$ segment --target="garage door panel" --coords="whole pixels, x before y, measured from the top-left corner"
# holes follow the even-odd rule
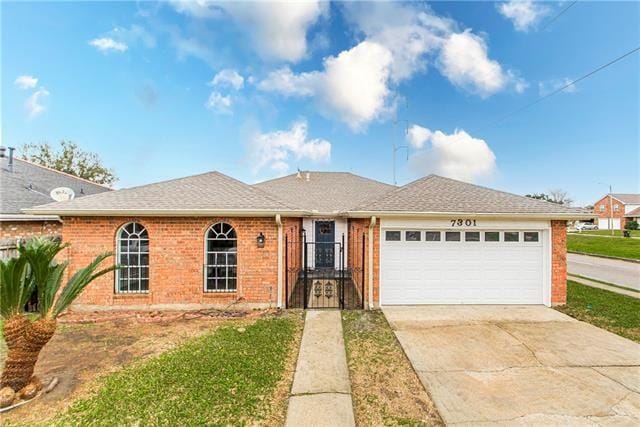
[[[381,289],[382,304],[542,304],[543,260],[543,246],[541,238],[539,242],[425,242],[382,242],[381,275]]]

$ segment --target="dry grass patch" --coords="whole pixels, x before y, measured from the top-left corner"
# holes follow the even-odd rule
[[[444,425],[430,397],[424,389],[381,311],[344,311],[342,318],[356,420],[359,425]]]
[[[59,384],[51,393],[43,395],[35,401],[2,415],[2,421],[8,424],[34,424],[45,423],[57,414],[63,412],[79,399],[95,394],[100,388],[103,378],[128,366],[137,365],[184,344],[194,338],[212,333],[222,326],[248,327],[256,322],[258,317],[248,318],[207,318],[148,323],[138,322],[134,319],[127,319],[87,324],[66,324],[61,326],[49,344],[44,348],[36,368],[36,374],[46,383],[53,377],[59,377]],[[266,417],[270,425],[281,425],[285,415],[287,399],[295,365],[295,355],[292,361],[287,360],[285,375],[278,385]],[[296,329],[294,340],[299,343],[303,323],[300,313],[287,315],[294,323]],[[4,364],[3,344],[0,339],[0,366]],[[258,318],[270,317],[274,315],[266,314]]]

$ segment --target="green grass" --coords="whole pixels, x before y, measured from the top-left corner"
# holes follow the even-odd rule
[[[579,320],[584,321],[640,343],[640,299],[601,289],[589,287],[572,281],[567,281],[567,305],[556,307],[556,309]]]
[[[610,238],[592,235],[571,233],[567,235],[567,249],[571,252],[575,252],[587,254],[602,255],[621,258],[634,259],[640,259],[640,239],[620,238]]]
[[[587,230],[580,232],[570,232],[573,233],[583,235],[588,234],[592,235],[611,236],[611,230]],[[640,230],[631,230],[631,237],[640,237]],[[614,230],[614,237],[623,237],[623,233],[622,230]]]
[[[223,327],[208,335],[195,339],[176,349],[143,363],[129,367],[106,377],[98,392],[92,397],[74,403],[66,413],[54,420],[53,425],[243,425],[259,423],[269,410],[271,395],[284,374],[286,359],[294,341],[297,328],[295,320],[286,316],[259,320],[243,330],[236,325]]]

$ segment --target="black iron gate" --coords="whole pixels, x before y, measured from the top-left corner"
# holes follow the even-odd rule
[[[324,242],[307,241],[304,231],[299,241],[293,241],[285,236],[285,284],[286,308],[320,309],[324,308],[347,309],[364,309],[364,259],[365,235],[351,235],[347,246],[343,234],[339,242]],[[317,256],[319,250],[325,253],[333,253],[333,264],[324,262],[318,263],[318,259],[325,258]]]

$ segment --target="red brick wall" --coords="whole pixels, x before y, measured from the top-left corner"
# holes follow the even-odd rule
[[[361,252],[360,241],[363,232],[365,236],[365,251],[364,258],[365,282],[364,291],[365,307],[369,307],[369,230],[370,218],[364,219],[349,219],[349,242],[353,240],[358,242],[358,247],[353,249],[357,252]],[[379,217],[374,228],[373,255],[373,303],[375,307],[379,306],[379,282],[380,260],[380,246],[379,242],[380,234],[380,221]],[[349,261],[353,255],[349,252]],[[355,239],[352,239],[352,236],[359,236]]]
[[[551,287],[551,301],[552,305],[561,305],[566,303],[567,283],[567,261],[566,263],[567,253],[566,242],[567,230],[565,221],[551,221],[552,264]]]
[[[60,222],[56,221],[0,221],[0,239],[21,239],[31,237],[45,235],[43,236],[60,235],[61,226]]]
[[[627,218],[624,217],[625,213],[625,207],[623,203],[614,198],[610,202],[609,195],[605,196],[594,204],[594,214],[600,218],[607,219],[611,217],[612,206],[613,204],[613,218],[620,218],[620,223],[621,229],[625,229],[624,228],[626,224]],[[618,205],[618,209],[616,212],[615,207],[616,203]],[[601,206],[604,206],[604,210],[601,212]]]
[[[283,289],[283,296],[282,307],[286,307],[286,300],[292,292],[302,266],[302,241],[301,237],[302,223],[302,218],[283,218],[283,237],[285,248],[283,248],[284,253],[283,258],[283,274],[287,276],[282,279],[288,281],[288,289]]]
[[[96,255],[102,252],[115,250],[116,233],[120,226],[134,220],[145,226],[149,235],[150,251],[149,294],[114,294],[114,273],[103,276],[90,285],[79,298],[78,305],[93,306],[135,306],[139,308],[163,308],[167,305],[212,306],[229,304],[236,301],[250,305],[275,305],[277,297],[277,227],[273,218],[156,218],[73,217],[64,219],[63,240],[72,244],[64,255],[70,262],[69,272],[73,272],[89,263]],[[203,293],[204,236],[210,225],[220,221],[227,222],[235,228],[238,239],[238,280],[237,291],[232,293]],[[257,248],[256,237],[262,232],[267,239],[264,248]]]

